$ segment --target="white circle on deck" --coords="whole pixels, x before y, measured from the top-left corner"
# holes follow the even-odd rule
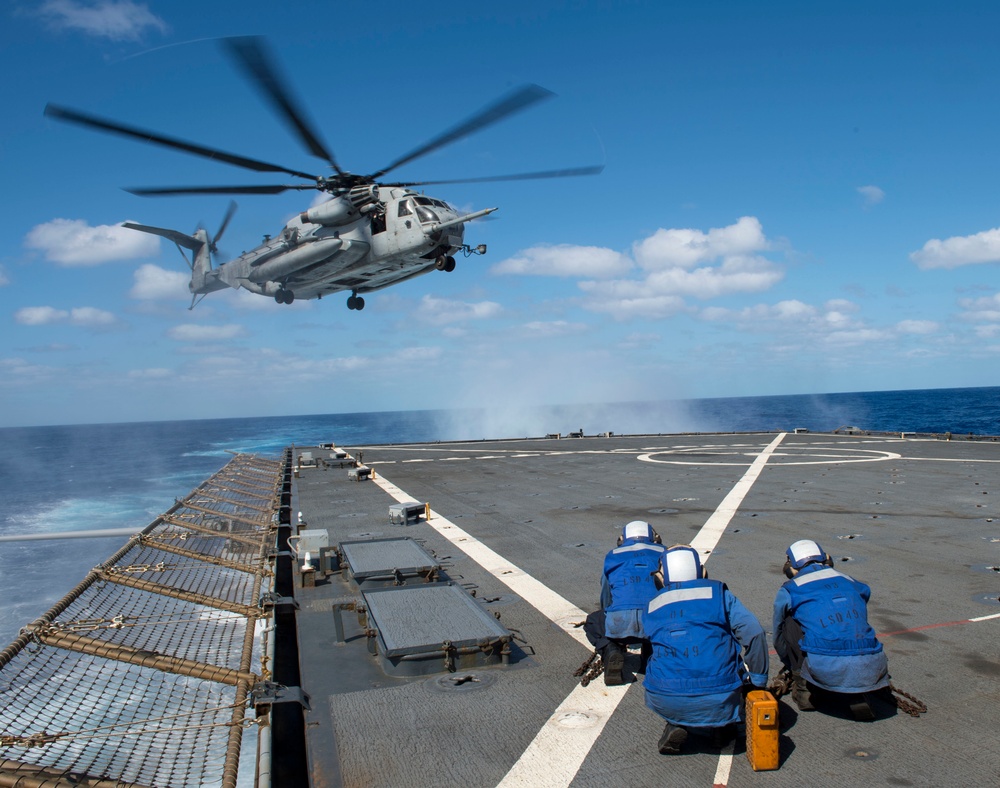
[[[855,446],[791,445],[784,444],[768,458],[768,465],[824,465],[875,462],[901,459],[899,453],[869,449],[861,449]],[[654,463],[678,465],[702,465],[743,466],[750,465],[759,454],[759,447],[754,447],[748,451],[746,445],[722,446],[714,444],[697,447],[691,446],[666,448],[647,452],[638,456],[639,461]]]
[[[600,721],[600,716],[591,712],[581,711],[566,711],[556,714],[551,718],[551,722],[560,727],[570,729],[580,729],[595,727]]]

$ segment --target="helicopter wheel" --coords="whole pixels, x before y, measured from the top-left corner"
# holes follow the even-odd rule
[[[439,270],[445,270],[446,265],[447,261],[447,257],[443,255],[436,258],[435,263],[435,267]]]
[[[444,263],[443,270],[447,272],[451,272],[455,270],[456,264],[455,258],[451,256],[447,256]]]
[[[363,297],[353,295],[348,298],[347,303],[348,309],[360,311],[364,308],[365,302]]]
[[[291,304],[294,300],[294,293],[291,291],[283,288],[278,290],[274,297],[275,301],[280,304]]]

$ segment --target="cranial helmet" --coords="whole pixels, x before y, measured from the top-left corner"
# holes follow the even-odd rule
[[[683,582],[707,577],[707,573],[701,563],[697,551],[689,545],[676,545],[669,548],[664,554],[661,560],[664,579],[664,583],[670,583]]]
[[[622,533],[618,541],[619,546],[626,540],[637,540],[646,541],[652,543],[659,543],[660,539],[658,535],[648,522],[636,520],[631,522],[624,526]]]
[[[829,562],[829,556],[823,550],[818,543],[812,540],[804,539],[796,542],[789,546],[786,551],[788,558],[788,563],[793,570],[797,571],[812,563],[824,563]]]

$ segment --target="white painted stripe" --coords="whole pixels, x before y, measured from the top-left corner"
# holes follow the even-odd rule
[[[652,613],[656,610],[665,605],[681,601],[687,601],[701,599],[711,599],[713,595],[713,591],[711,587],[704,587],[700,588],[676,589],[662,593],[657,596],[649,603],[648,612]]]
[[[515,786],[569,786],[611,715],[632,685],[608,687],[599,681],[576,686],[545,724],[499,785],[507,788]],[[428,524],[589,650],[591,646],[581,628],[572,625],[586,616],[585,612],[554,592],[460,528],[432,510]],[[693,540],[692,545],[707,557],[714,549],[740,504],[770,456],[786,434],[781,432],[763,451]],[[727,785],[733,749],[731,745],[722,751],[714,785]],[[373,481],[399,502],[413,501],[413,497],[379,475]]]
[[[1000,613],[994,614],[973,618],[967,619],[971,622],[979,622],[994,619],[1000,618]]]
[[[713,782],[713,788],[719,788],[723,786],[727,786],[732,764],[735,745],[735,739],[728,744],[724,746],[720,754],[719,761]]]
[[[702,555],[702,563],[711,554],[745,497],[765,466],[768,459],[780,444],[787,433],[780,433],[755,459],[740,481],[735,485],[690,544]]]

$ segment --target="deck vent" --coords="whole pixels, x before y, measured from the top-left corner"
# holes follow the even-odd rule
[[[420,545],[410,538],[385,538],[340,542],[340,549],[345,567],[354,581],[359,585],[369,586],[391,584],[402,584],[408,579],[419,578],[426,580],[434,580],[440,571],[440,563]]]

